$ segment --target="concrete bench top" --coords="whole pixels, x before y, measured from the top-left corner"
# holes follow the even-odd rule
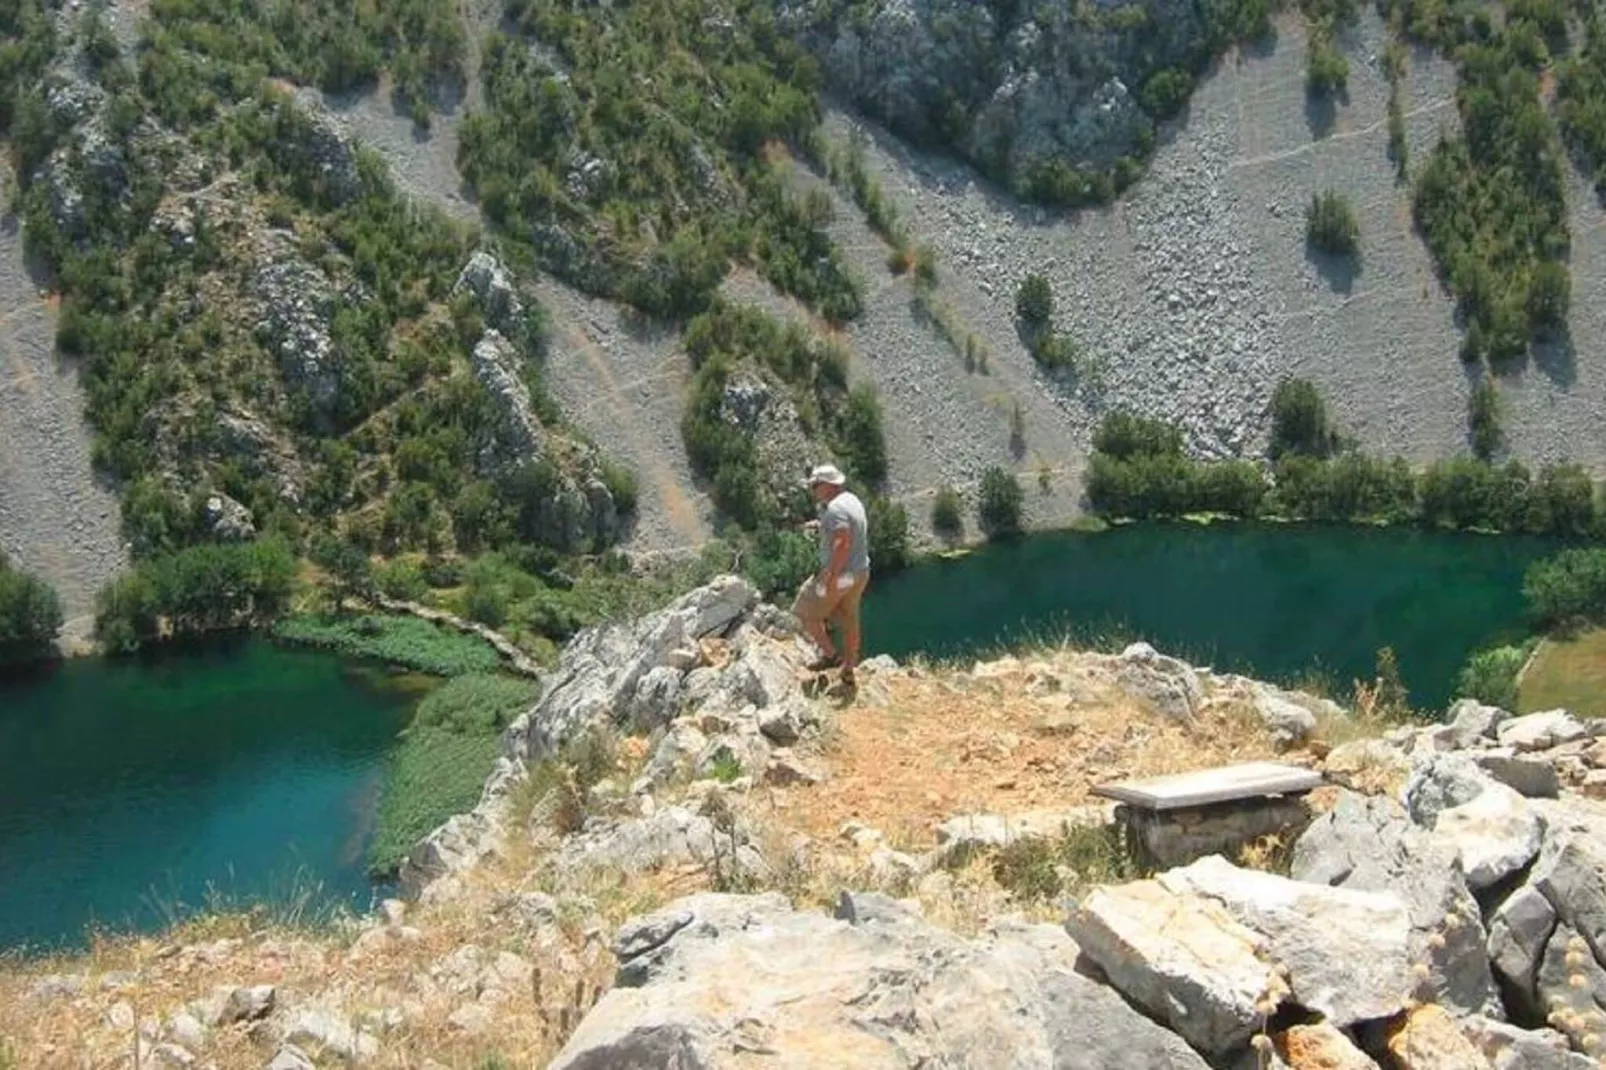
[[[1145,810],[1164,811],[1254,798],[1304,793],[1324,784],[1324,778],[1319,772],[1287,764],[1272,762],[1252,762],[1150,779],[1096,786],[1091,790],[1094,795],[1115,800]]]

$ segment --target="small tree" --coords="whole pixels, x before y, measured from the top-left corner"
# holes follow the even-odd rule
[[[369,557],[361,548],[331,535],[325,534],[317,537],[312,544],[310,556],[314,563],[330,574],[337,612],[350,598],[365,599],[370,598],[374,590],[374,575]]]
[[[958,491],[950,485],[944,485],[937,492],[932,508],[931,519],[933,530],[942,538],[950,542],[956,541],[962,537],[964,524],[962,501]]]
[[[984,473],[981,483],[978,504],[978,519],[980,526],[990,540],[1009,539],[1021,533],[1024,493],[1017,479],[1001,468],[993,466]]]
[[[1281,380],[1274,391],[1271,403],[1273,422],[1270,450],[1273,459],[1292,454],[1323,458],[1334,451],[1336,435],[1329,425],[1324,403],[1314,384],[1307,380],[1289,377]]]
[[[1359,228],[1351,206],[1343,195],[1332,189],[1313,196],[1307,211],[1307,237],[1316,248],[1331,255],[1352,256],[1358,252]]]
[[[1038,330],[1045,328],[1051,321],[1053,310],[1053,294],[1048,280],[1042,275],[1034,273],[1026,276],[1017,292],[1016,311],[1019,318],[1029,329]]]
[[[1475,455],[1485,461],[1490,460],[1503,442],[1503,433],[1499,424],[1499,401],[1497,392],[1491,380],[1486,378],[1479,381],[1473,390],[1469,399],[1469,420],[1472,448]]]

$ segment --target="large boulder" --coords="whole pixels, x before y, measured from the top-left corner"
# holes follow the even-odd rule
[[[454,295],[464,293],[472,295],[486,325],[507,337],[518,339],[524,330],[524,307],[517,290],[501,261],[487,251],[476,251],[461,272],[453,288]]]
[[[1152,879],[1112,888],[1096,888],[1070,911],[1066,927],[1082,951],[1126,998],[1207,1054],[1222,1055],[1244,1046],[1258,1030],[1261,1016],[1258,1004],[1272,986],[1273,973],[1265,958],[1267,940],[1237,921],[1218,903]]]
[[[510,724],[504,736],[513,756],[527,762],[541,759],[589,729],[620,724],[636,713],[639,684],[657,667],[671,667],[683,672],[698,664],[698,641],[728,634],[752,612],[759,601],[758,592],[741,577],[724,576],[681,597],[669,607],[636,621],[604,623],[582,631],[568,644],[537,705]]]
[[[1490,888],[1528,866],[1539,853],[1544,829],[1541,817],[1516,791],[1497,783],[1491,783],[1472,800],[1445,810],[1438,815],[1434,830],[1440,840],[1451,844],[1459,851],[1469,886],[1475,893]]]
[[[1414,956],[1429,966],[1428,995],[1457,1013],[1504,1017],[1487,955],[1486,938],[1479,905],[1469,889],[1458,850],[1411,823],[1391,800],[1345,793],[1331,811],[1316,818],[1296,843],[1290,873],[1298,880],[1368,891],[1393,891],[1405,897],[1411,918]]]
[[[1553,710],[1519,717],[1501,723],[1498,728],[1498,738],[1501,745],[1513,748],[1519,752],[1542,751],[1558,746],[1588,739],[1590,732],[1582,723],[1565,710]]]
[[[496,443],[487,449],[484,465],[490,470],[530,461],[542,455],[544,438],[542,428],[534,413],[530,393],[520,373],[521,354],[499,331],[488,329],[472,350],[472,363],[475,376],[492,399],[498,414]]]
[[[341,385],[338,362],[329,329],[336,303],[336,292],[324,272],[294,256],[284,255],[262,265],[250,279],[250,292],[257,301],[259,330],[263,343],[276,358],[287,385],[303,396],[319,416],[328,417],[336,410]]]
[[[1203,700],[1203,689],[1194,667],[1177,659],[1160,654],[1148,643],[1131,644],[1114,662],[1116,683],[1133,698],[1150,706],[1157,712],[1178,721],[1189,721],[1198,713]]]
[[[1598,1063],[1586,1056],[1570,1050],[1566,1038],[1553,1030],[1524,1030],[1506,1023],[1476,1017],[1461,1022],[1462,1032],[1488,1061],[1493,1070],[1599,1070]]]
[[[1217,855],[1152,879],[1095,891],[1071,912],[1067,927],[1084,952],[1123,994],[1207,1053],[1223,1055],[1246,1044],[1264,1021],[1263,999],[1279,1004],[1278,992],[1285,986],[1287,999],[1338,1026],[1391,1017],[1408,1003],[1413,985],[1410,916],[1397,895],[1319,886],[1233,866]]]
[[[1117,994],[1074,971],[1077,949],[1063,932],[1049,926],[1003,924],[972,941],[929,925],[910,912],[878,903],[876,909],[852,910],[858,924],[793,910],[782,895],[751,896],[698,895],[623,926],[614,944],[621,966],[617,985],[591,1009],[552,1064],[552,1070],[658,1070],[670,1066],[716,1070],[751,1066],[755,1058],[779,1067],[851,1066],[859,1070],[978,1066],[1065,1070],[1141,1065],[1148,1070],[1205,1070],[1206,1063],[1184,1043],[1128,1007]]]

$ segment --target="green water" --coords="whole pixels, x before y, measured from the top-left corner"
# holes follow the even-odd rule
[[[1030,639],[1072,635],[1147,640],[1159,649],[1225,670],[1289,681],[1317,669],[1344,692],[1355,679],[1371,679],[1379,647],[1393,646],[1414,702],[1422,709],[1442,708],[1469,651],[1522,628],[1522,573],[1532,561],[1558,548],[1549,540],[1371,528],[1177,524],[1122,527],[1099,533],[1053,533],[986,549],[957,560],[928,562],[882,581],[873,581],[864,606],[866,653],[964,657]]]
[[[146,930],[212,901],[289,903],[309,892],[315,909],[342,902],[366,909],[373,894],[364,863],[386,757],[409,716],[418,691],[375,670],[344,665],[333,656],[286,650],[259,640],[237,640],[143,661],[73,660],[24,677],[0,679],[0,948],[78,944],[90,925]]]

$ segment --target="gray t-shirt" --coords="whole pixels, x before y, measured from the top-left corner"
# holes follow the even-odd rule
[[[868,543],[868,524],[866,510],[861,500],[851,492],[844,491],[838,494],[825,505],[820,517],[820,568],[824,568],[830,563],[833,540],[836,532],[845,529],[850,534],[850,549],[845,570],[854,574],[868,573],[870,565]]]

